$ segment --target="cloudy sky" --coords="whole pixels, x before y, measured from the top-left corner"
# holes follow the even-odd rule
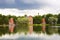
[[[12,15],[20,16],[25,14],[35,16],[33,15],[37,15],[37,13],[41,13],[39,14],[41,15],[49,13],[56,14],[60,13],[60,0],[0,0],[0,14],[7,15],[11,14]]]

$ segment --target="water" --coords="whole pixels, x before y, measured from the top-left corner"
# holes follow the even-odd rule
[[[38,34],[34,33],[30,34],[29,33],[26,35],[23,33],[19,34],[17,33],[15,34],[10,34],[12,35],[7,34],[2,36],[1,38],[0,36],[0,40],[60,40],[60,35],[56,34],[51,35],[43,34],[44,33]]]
[[[1,34],[3,33],[4,35],[0,36],[0,40],[60,40],[60,27],[50,27],[49,25],[48,27],[47,26],[45,32],[42,32],[41,28],[40,30],[36,30],[41,27],[38,27],[38,28],[37,27],[33,29],[34,32],[31,34],[28,33],[26,34],[26,33],[20,31],[21,33],[9,34],[8,31],[6,31],[6,30],[8,30],[8,28],[4,28],[5,31],[4,32],[2,32],[3,31],[2,28],[0,28],[1,31],[0,32],[2,32],[2,33],[0,33]],[[4,32],[7,32],[7,34],[4,34]],[[7,29],[5,30],[5,29]],[[37,29],[36,28],[37,28]]]

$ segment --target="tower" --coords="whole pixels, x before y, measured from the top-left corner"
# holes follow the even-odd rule
[[[13,18],[10,18],[9,21],[9,31],[12,33],[14,30],[14,25],[15,27],[14,22]]]
[[[45,26],[46,22],[45,24],[45,18],[42,18],[42,31],[45,32]]]
[[[33,31],[33,17],[31,16],[28,17],[29,23],[29,33],[31,34]]]

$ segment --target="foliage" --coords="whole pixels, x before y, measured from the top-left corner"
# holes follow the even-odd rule
[[[41,24],[42,22],[42,18],[45,17],[46,23],[47,24],[49,24],[49,19],[48,21],[49,17],[53,17],[58,18],[58,19],[57,23],[60,24],[60,14],[56,15],[53,15],[49,13],[45,15],[40,16],[42,15],[39,15],[33,16],[33,24]],[[8,24],[9,19],[12,17],[14,19],[15,25],[16,23],[17,18],[20,18],[18,17],[22,18],[27,16],[28,15],[22,16],[17,16],[19,17],[12,15],[14,16],[10,15],[7,15],[7,16],[0,14],[0,25],[7,24]]]
[[[24,18],[17,18],[16,23],[16,27],[18,30],[19,31],[28,31],[28,18],[22,17]]]
[[[40,24],[42,19],[42,17],[40,16],[37,16],[33,17],[33,23],[36,24]]]
[[[33,27],[33,31],[39,33],[42,31],[42,26],[41,21],[42,23],[42,19],[45,15],[46,25],[46,33],[49,34],[53,34],[54,32],[58,32],[60,35],[60,28],[56,28],[54,29],[51,27],[47,27],[50,26],[50,23],[51,25],[53,21],[55,23],[54,26],[57,22],[57,26],[60,26],[60,14],[56,15],[53,15],[49,13],[50,14],[42,15],[43,16],[39,15],[33,16],[33,20],[34,26]],[[26,16],[18,16],[20,17],[9,15],[5,16],[5,15],[0,14],[0,25],[4,25],[2,24],[8,25],[9,19],[12,17],[13,18],[16,25],[15,30],[14,28],[14,33],[17,32],[24,32],[28,31],[28,19],[26,17],[28,16],[24,15]],[[0,27],[0,35],[7,33],[9,33],[9,31],[8,27]],[[58,18],[58,22],[57,20]],[[56,30],[55,31],[55,29],[56,29]],[[57,29],[58,29],[58,30],[57,31]]]
[[[6,26],[9,22],[9,20],[12,16],[12,19],[13,17],[15,24],[16,22],[17,17],[15,16],[7,15],[7,16],[0,14],[0,25],[6,24]]]
[[[57,17],[58,18],[58,22],[56,23],[60,24],[60,14],[58,14]]]
[[[49,24],[54,25],[56,25],[58,20],[58,19],[54,17],[50,17],[48,18]]]
[[[49,24],[48,18],[54,16],[52,14],[49,14],[45,15],[46,17],[45,16],[46,24]]]

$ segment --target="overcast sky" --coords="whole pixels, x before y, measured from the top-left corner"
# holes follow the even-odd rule
[[[41,13],[39,14],[41,15],[49,13],[56,14],[60,13],[60,0],[0,0],[0,13],[4,14],[5,15],[11,14],[12,15],[20,16],[25,14],[35,16],[33,15],[37,15],[37,13]]]

